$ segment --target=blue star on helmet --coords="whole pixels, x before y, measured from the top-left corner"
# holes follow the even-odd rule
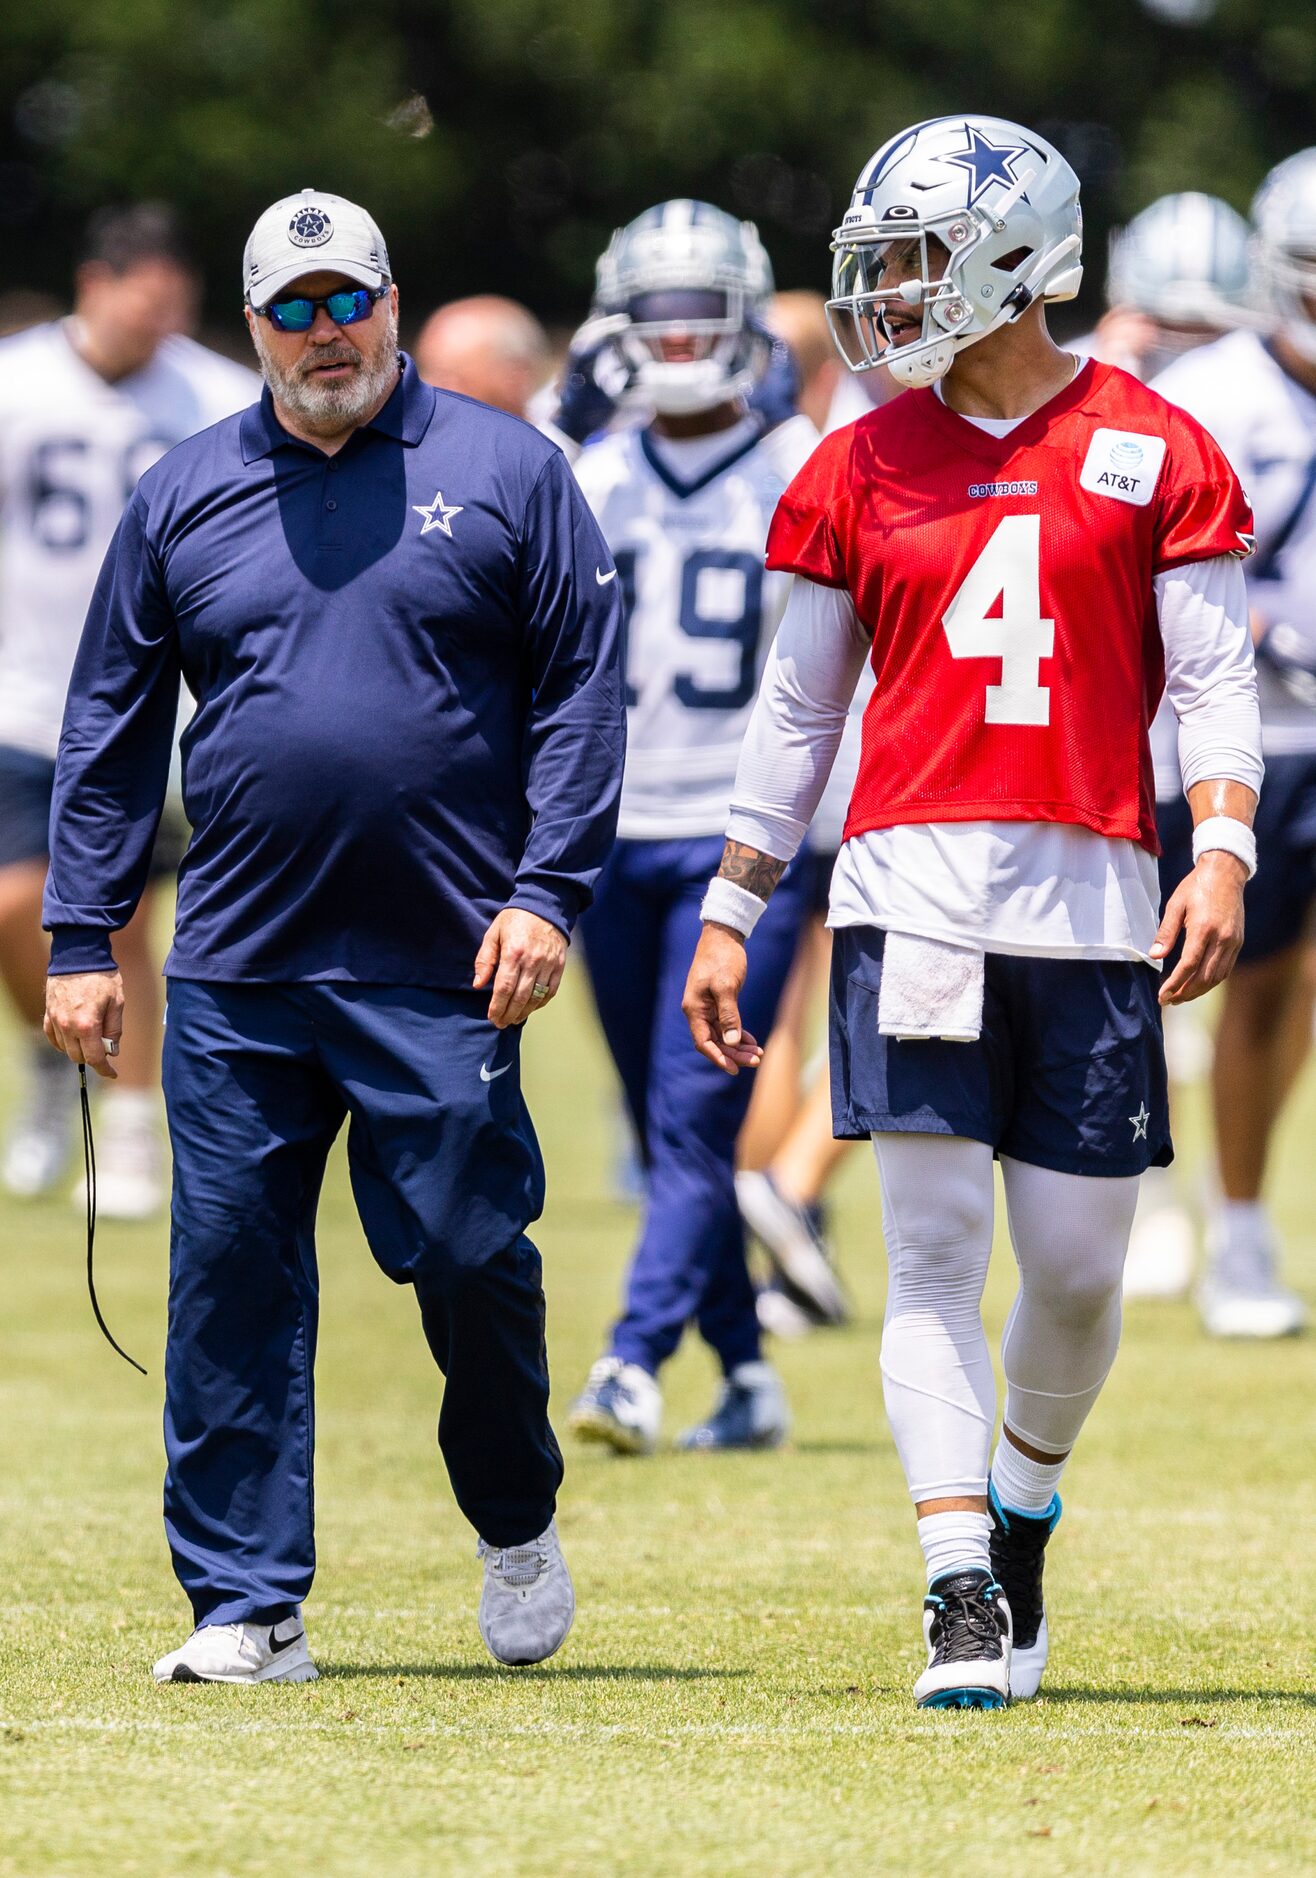
[[[1026,147],[1019,145],[996,145],[973,125],[966,127],[969,142],[965,154],[946,156],[944,162],[966,169],[970,178],[969,206],[973,206],[992,184],[998,182],[1008,187],[1016,180],[1012,165],[1016,160],[1028,154]]]

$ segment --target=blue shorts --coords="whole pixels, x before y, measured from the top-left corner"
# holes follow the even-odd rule
[[[38,754],[0,744],[0,868],[32,861],[47,862],[49,857],[48,830],[55,772],[55,762]],[[153,848],[148,876],[153,880],[176,872],[187,844],[187,831],[180,815],[165,811]]]
[[[1316,895],[1316,756],[1283,755],[1268,757],[1255,823],[1259,857],[1258,872],[1245,889],[1245,939],[1238,959],[1241,965],[1261,961],[1289,948],[1305,936]],[[1182,795],[1157,804],[1157,820],[1162,849],[1160,876],[1162,904],[1192,869],[1192,814]]]
[[[977,1042],[899,1041],[879,1035],[877,1013],[884,934],[873,928],[850,927],[833,932],[830,1047],[834,1134],[842,1140],[889,1132],[940,1134],[982,1141],[1002,1155],[1059,1172],[1098,1177],[1131,1177],[1173,1159],[1157,974],[1150,965],[1085,959],[1059,960],[987,954],[983,1033]]]
[[[826,920],[829,910],[831,881],[838,856],[837,849],[815,850],[804,848],[797,859],[795,867],[804,877],[807,912]]]

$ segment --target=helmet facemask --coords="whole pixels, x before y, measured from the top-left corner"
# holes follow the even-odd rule
[[[960,338],[972,330],[976,317],[956,277],[964,258],[991,232],[966,213],[935,227],[909,227],[897,222],[884,223],[863,240],[834,242],[833,296],[826,307],[835,345],[852,372],[885,365],[897,381],[907,386],[931,385],[948,370]],[[910,313],[922,313],[918,339],[904,338]]]
[[[1265,268],[1272,304],[1279,318],[1279,327],[1286,341],[1307,361],[1316,363],[1316,252],[1279,247],[1271,249],[1265,256]]]
[[[761,352],[767,347],[746,324],[745,295],[740,288],[667,288],[635,293],[626,305],[627,324],[614,343],[630,370],[633,398],[664,415],[690,415],[711,409],[748,393],[762,368]]]

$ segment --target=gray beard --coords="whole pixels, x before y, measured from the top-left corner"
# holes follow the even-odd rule
[[[313,357],[308,350],[292,368],[284,369],[267,352],[260,321],[255,322],[254,340],[263,375],[275,399],[304,429],[315,435],[334,436],[361,423],[392,389],[398,375],[397,316],[382,301],[377,303],[374,319],[383,319],[385,329],[382,344],[373,356],[364,355],[347,346],[318,348]],[[357,367],[350,379],[322,384],[302,374],[304,367],[349,359]]]

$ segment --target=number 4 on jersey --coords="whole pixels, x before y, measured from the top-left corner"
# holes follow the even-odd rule
[[[1055,622],[1040,615],[1040,516],[1014,515],[1002,519],[965,577],[942,620],[952,656],[957,659],[1000,658],[1001,682],[986,685],[985,720],[987,724],[1046,726],[1050,719],[1050,689],[1040,683],[1040,661],[1054,654]],[[1000,614],[987,617],[1000,598]]]

